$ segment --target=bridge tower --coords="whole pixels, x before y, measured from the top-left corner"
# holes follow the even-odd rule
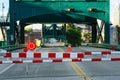
[[[15,39],[16,39],[15,35],[17,34],[14,33],[18,33],[17,36],[19,37],[21,43],[24,43],[24,27],[27,25],[35,23],[39,23],[43,24],[50,23],[83,23],[88,24],[92,26],[92,42],[95,43],[100,41],[105,43],[109,43],[110,41],[110,28],[109,21],[110,23],[109,12],[109,0],[9,0],[10,4],[10,9],[9,7],[10,15],[10,34],[9,32],[10,40],[10,44],[15,44]],[[101,24],[99,27],[98,24],[97,19],[101,20]],[[104,28],[104,38],[102,37],[101,32]],[[20,24],[18,25],[16,25],[17,20],[18,21],[20,21]],[[16,27],[17,26],[19,27]]]

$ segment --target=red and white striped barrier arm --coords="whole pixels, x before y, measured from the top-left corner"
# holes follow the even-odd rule
[[[86,55],[91,55],[98,54],[105,55],[116,54],[120,54],[120,51],[107,51],[95,52],[85,51],[87,52],[82,52]]]
[[[76,53],[64,52],[41,52],[43,53],[39,52],[29,53],[23,52],[17,53],[13,53],[7,52],[9,53],[5,53],[7,54],[3,57],[6,58],[84,58],[84,54],[80,52]]]
[[[85,55],[91,55],[98,54],[105,55],[116,54],[120,54],[120,51],[109,51],[95,52],[91,52],[85,51],[87,52],[23,52],[15,53],[7,52],[5,56],[3,57],[6,58],[84,58]]]
[[[120,58],[89,58],[85,59],[48,59],[47,61],[47,59],[33,60],[16,60],[4,61],[0,61],[0,64],[9,64],[16,63],[14,64],[23,63],[44,63],[48,62],[53,63],[66,62],[86,62],[84,61],[88,62],[86,61],[91,62],[95,62],[100,61],[98,62],[103,61],[120,61]]]

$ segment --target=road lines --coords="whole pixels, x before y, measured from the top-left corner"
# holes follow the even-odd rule
[[[90,76],[89,77],[81,67],[80,69],[80,65],[79,67],[76,63],[73,62],[70,62],[71,67],[75,70],[75,72],[79,75],[82,80],[92,80]]]
[[[10,65],[1,71],[0,70],[0,74],[4,73],[6,71],[14,65],[15,64],[12,64]]]
[[[70,65],[76,73],[77,74],[79,75],[82,80],[86,80],[87,77],[87,80],[92,80],[90,76],[86,74],[84,70],[74,62],[71,62],[69,63]],[[64,51],[60,48],[59,49],[60,51]],[[78,59],[77,61],[79,61]],[[76,61],[76,60],[75,59],[75,61]]]

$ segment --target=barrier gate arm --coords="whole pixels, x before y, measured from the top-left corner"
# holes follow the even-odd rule
[[[3,61],[5,60],[1,61],[0,60],[0,64],[10,64],[15,63],[13,64],[26,63],[47,63],[45,62],[53,63],[66,62],[86,62],[84,61],[89,62],[94,62],[107,61],[120,61],[120,57],[118,58],[94,58],[80,59],[76,58],[78,59],[45,59],[33,60],[35,59],[31,60],[15,60]]]
[[[11,53],[13,52],[7,52],[5,56],[2,56],[0,60],[0,64],[7,64],[11,63],[10,64],[14,63],[18,64],[16,63],[42,63],[49,62],[53,63],[58,62],[85,62],[83,61],[93,62],[108,61],[120,61],[120,57],[111,57],[101,58],[103,57],[99,58],[101,57],[86,58],[85,55],[92,55],[96,54],[101,55],[109,55],[116,54],[120,54],[120,52],[118,51],[110,51],[94,52],[87,51],[83,52],[17,52]],[[5,60],[6,59],[8,60]]]
[[[5,56],[2,57],[5,58],[84,58],[85,55],[97,55],[95,54],[100,55],[107,55],[116,54],[120,54],[120,51],[109,51],[95,52],[85,51],[87,52],[17,52],[15,53],[7,52]]]

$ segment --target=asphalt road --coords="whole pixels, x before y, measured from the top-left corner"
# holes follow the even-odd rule
[[[87,62],[77,63],[90,77],[94,80],[120,80],[120,62],[113,62],[106,61],[102,62]]]
[[[120,62],[118,61],[113,62],[109,61],[104,61],[102,62],[83,62],[75,63],[71,62],[55,63],[42,63],[36,64],[38,63],[19,64],[1,64],[0,67],[0,80],[120,80]],[[75,52],[82,51],[106,51],[106,49],[102,49],[86,47],[75,47],[77,48],[73,48],[74,53]],[[64,47],[60,48],[46,48],[36,49],[36,51],[45,52],[43,51],[48,52],[62,51],[66,51],[68,50]],[[120,56],[118,55],[113,55],[116,56]]]

